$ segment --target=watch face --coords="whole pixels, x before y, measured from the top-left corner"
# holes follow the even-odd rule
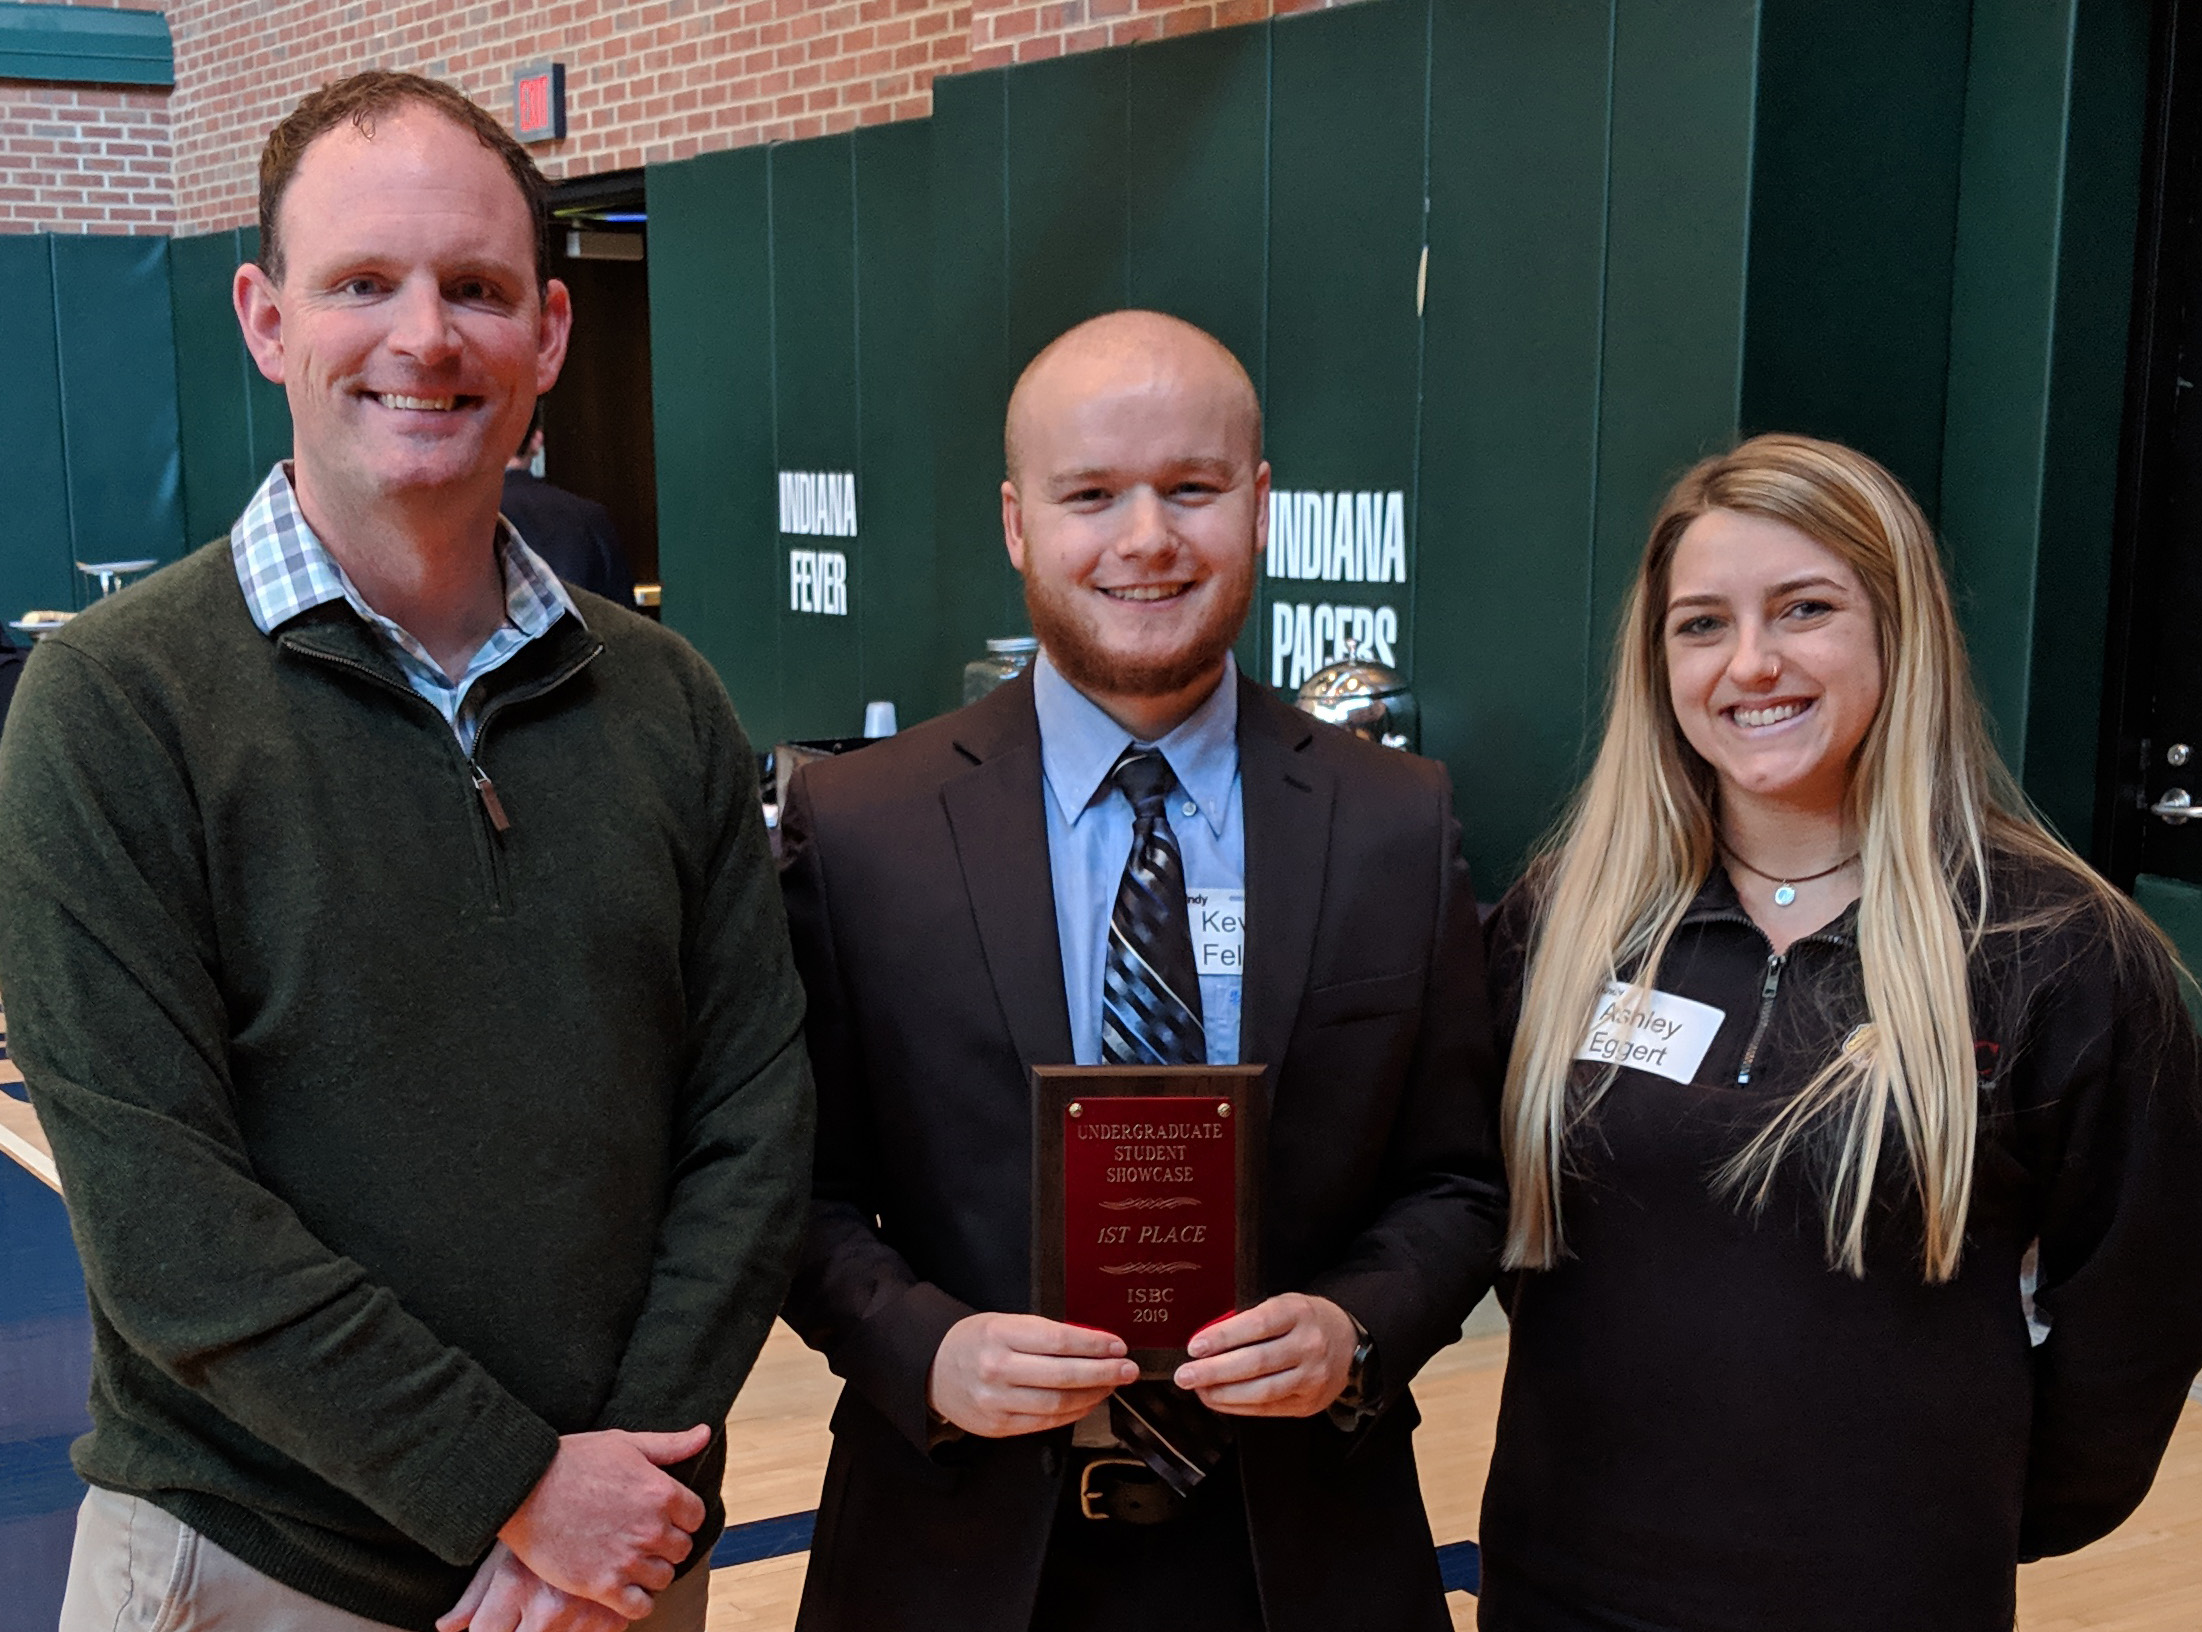
[[[1351,1358],[1347,1383],[1339,1398],[1338,1404],[1353,1410],[1364,1410],[1378,1390],[1375,1386],[1375,1341],[1355,1321],[1359,1340]]]

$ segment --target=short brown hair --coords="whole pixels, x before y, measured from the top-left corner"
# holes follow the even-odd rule
[[[499,121],[457,88],[415,73],[371,69],[331,83],[307,95],[270,133],[260,157],[258,212],[260,240],[259,264],[278,285],[283,279],[283,252],[279,229],[279,206],[305,153],[313,142],[347,120],[364,136],[372,136],[376,119],[413,103],[435,110],[472,135],[504,162],[529,209],[534,229],[536,266],[539,289],[549,278],[549,185],[532,158]]]

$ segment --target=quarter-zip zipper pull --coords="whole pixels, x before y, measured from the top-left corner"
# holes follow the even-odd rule
[[[493,782],[470,756],[468,765],[473,783],[494,830],[501,835],[513,825],[502,804]]]
[[[1748,1085],[1759,1049],[1771,1017],[1787,953],[1776,953],[1769,957],[1763,975],[1760,1009],[1736,1078],[1737,1086]]]

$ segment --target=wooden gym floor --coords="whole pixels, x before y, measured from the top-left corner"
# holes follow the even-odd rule
[[[792,1626],[808,1555],[793,1550],[819,1497],[828,1444],[827,1423],[838,1386],[819,1358],[778,1325],[728,1422],[730,1451],[725,1488],[730,1533],[718,1556],[747,1553],[750,1560],[714,1570],[709,1632],[783,1632]],[[2119,1531],[2081,1553],[2023,1568],[2020,1578],[2020,1632],[2193,1632],[2202,1625],[2202,1384],[2197,1384],[2150,1497]],[[1486,1307],[1461,1341],[1437,1357],[1415,1384],[1425,1420],[1416,1440],[1433,1529],[1440,1545],[1474,1538],[1507,1349],[1502,1325]],[[76,1274],[65,1231],[33,1216],[42,1190],[48,1212],[59,1184],[12,1063],[0,1052],[0,1203],[1,1261],[27,1283],[28,1255],[69,1260],[36,1266],[41,1283]],[[54,1421],[12,1421],[7,1397],[53,1393],[0,1389],[0,1511],[14,1516],[0,1531],[10,1573],[65,1565],[62,1509],[73,1508],[79,1488],[46,1465],[57,1442]],[[71,1413],[80,1417],[82,1356],[55,1354],[36,1360],[42,1345],[9,1341],[40,1335],[44,1347],[82,1342],[82,1317],[56,1321],[51,1294],[19,1320],[0,1297],[0,1358],[67,1370]],[[1473,1627],[1474,1601],[1457,1590],[1449,1595],[1456,1627]],[[17,1609],[44,1595],[33,1582],[13,1583]],[[51,1514],[33,1514],[42,1490]],[[16,1461],[32,1472],[11,1474]]]

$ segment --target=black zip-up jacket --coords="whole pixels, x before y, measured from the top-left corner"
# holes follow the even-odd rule
[[[1561,1208],[1569,1254],[1557,1268],[1511,1278],[1512,1347],[1482,1521],[1482,1627],[1510,1632],[2009,1632],[2019,1561],[2079,1548],[2121,1523],[2145,1494],[2202,1360],[2202,1067],[2165,959],[2113,955],[2101,906],[2039,866],[2004,865],[1991,878],[1998,921],[2048,914],[2049,923],[1988,937],[1971,973],[1982,1118],[1961,1268],[1947,1284],[1924,1283],[1918,1205],[1893,1135],[1881,1164],[1862,1280],[1828,1266],[1818,1149],[1791,1155],[1764,1210],[1754,1214],[1717,1185],[1716,1170],[1836,1052],[1865,1014],[1852,909],[1776,956],[1718,868],[1696,898],[1661,965],[1656,989],[1721,1011],[1710,1045],[1688,1082],[1628,1065],[1570,1137]],[[1536,891],[1514,889],[1490,923],[1493,1011],[1503,1047],[1512,1043]],[[2021,1301],[2022,1259],[2039,1242],[2038,1344]]]

